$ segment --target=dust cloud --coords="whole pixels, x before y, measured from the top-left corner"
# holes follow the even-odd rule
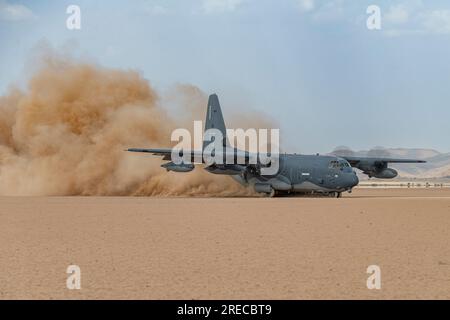
[[[30,78],[26,89],[10,89],[6,95],[0,97],[0,195],[78,195],[203,196],[253,195],[252,191],[244,188],[227,176],[218,176],[207,173],[201,166],[189,173],[166,172],[160,165],[164,162],[159,158],[150,155],[125,152],[124,149],[131,147],[171,147],[170,134],[174,128],[192,126],[192,120],[203,119],[207,95],[194,86],[186,85],[175,86],[163,99],[137,71],[110,69],[51,52],[39,58],[39,65]],[[176,110],[164,106],[163,102],[177,100]]]

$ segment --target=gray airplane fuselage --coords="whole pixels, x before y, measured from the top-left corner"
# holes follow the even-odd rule
[[[256,173],[246,172],[244,174],[232,176],[234,179],[245,185],[250,184],[254,186],[256,191],[263,192],[270,192],[269,186],[280,193],[300,192],[298,193],[328,193],[349,191],[358,184],[359,180],[356,174],[348,162],[344,159],[333,156],[312,155],[280,154],[279,163],[279,170],[277,174],[272,176],[261,176]]]

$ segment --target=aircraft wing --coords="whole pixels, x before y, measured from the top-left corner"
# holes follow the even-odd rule
[[[363,157],[343,156],[344,159],[347,160],[352,167],[355,167],[363,171],[363,173],[370,177],[374,177],[384,179],[390,179],[394,178],[398,175],[397,171],[391,168],[387,168],[389,163],[423,163],[427,162],[423,160],[411,159],[399,159],[393,158],[371,157]]]
[[[222,164],[212,163],[208,163],[203,156],[202,150],[180,150],[180,156],[183,156],[183,152],[190,152],[190,163],[176,164],[169,162],[160,166],[169,171],[186,172],[192,171],[195,167],[194,164],[204,163],[208,165],[204,169],[214,174],[235,175],[240,174],[247,170],[257,173],[259,173],[259,166],[257,165],[250,164],[250,159],[255,156],[254,154],[233,148],[226,148],[222,154],[223,156],[223,160]],[[165,148],[163,149],[130,148],[125,151],[134,152],[149,153],[153,155],[162,156],[162,159],[172,161],[172,149]],[[239,164],[229,164],[225,162],[228,157],[234,157],[234,160],[236,161],[238,156],[242,161],[242,165],[238,162],[234,162]]]
[[[160,148],[162,149],[154,148],[149,149],[141,148],[130,148],[125,151],[133,152],[150,153],[150,154],[163,157],[162,160],[172,160],[172,149],[166,148]],[[245,164],[249,164],[250,158],[257,156],[248,152],[240,150],[235,148],[227,147],[222,153],[224,160],[228,157],[235,157],[235,161],[238,157],[244,160]],[[203,156],[203,152],[200,150],[180,150],[180,157],[182,157],[184,152],[190,153],[190,162],[192,163],[197,162],[194,160],[199,160],[205,163]]]
[[[172,153],[172,149],[166,148],[153,148],[149,149],[141,148],[130,148],[125,151],[134,152],[147,153],[151,153],[152,155],[161,156],[163,160],[172,160],[171,157]],[[202,151],[190,150],[186,151],[181,151],[179,156],[183,156],[183,152],[189,152],[191,156],[191,162],[194,162],[194,158],[197,154],[199,156],[198,159],[202,159]]]
[[[425,163],[427,162],[423,160],[411,159],[404,159],[373,157],[363,157],[345,156],[341,156],[341,158],[343,158],[348,161],[351,165],[355,167],[359,164],[363,162],[366,163],[381,164],[394,163]]]

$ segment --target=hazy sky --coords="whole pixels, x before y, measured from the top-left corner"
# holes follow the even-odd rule
[[[189,83],[197,86],[207,93],[218,92],[226,118],[228,109],[245,106],[264,112],[280,124],[281,143],[287,151],[308,153],[327,152],[340,144],[356,149],[366,149],[376,146],[434,148],[448,153],[450,148],[450,1],[403,1],[289,0],[279,1],[257,0],[197,0],[69,1],[26,1],[0,0],[0,93],[5,93],[11,83],[23,85],[27,77],[25,66],[33,48],[41,41],[46,41],[56,48],[64,48],[106,66],[139,70],[159,91],[178,83]],[[81,30],[67,30],[66,25],[66,9],[71,3],[81,7]],[[381,30],[368,30],[366,8],[372,4],[381,8]]]

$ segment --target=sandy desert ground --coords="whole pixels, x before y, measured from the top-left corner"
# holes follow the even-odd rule
[[[382,190],[360,189],[342,199],[320,198],[158,198],[66,197],[0,197],[0,298],[67,299],[132,299],[286,299],[343,298],[370,299],[427,298],[450,299],[450,189],[396,189]],[[67,290],[66,285],[66,269],[71,263],[81,267],[81,290]],[[366,267],[376,264],[381,268],[382,290],[368,290]]]

